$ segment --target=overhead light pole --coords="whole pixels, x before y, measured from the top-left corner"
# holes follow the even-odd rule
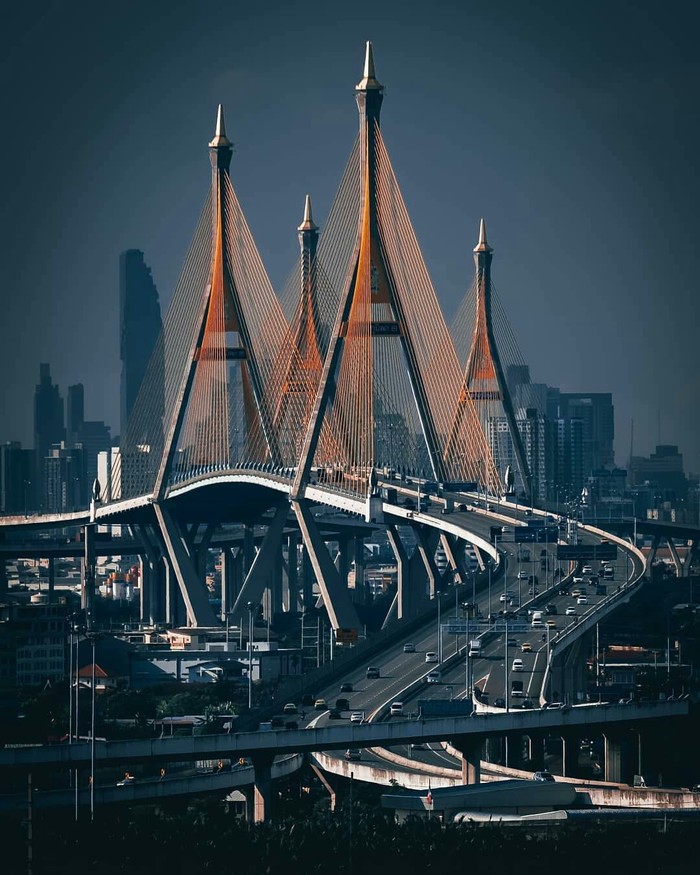
[[[252,665],[253,643],[253,612],[254,604],[248,601],[247,606],[249,614],[248,645],[249,656],[248,663],[248,705],[249,711],[252,707]]]

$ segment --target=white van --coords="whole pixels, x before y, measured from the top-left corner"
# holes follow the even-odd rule
[[[544,627],[543,615],[542,611],[534,611],[532,615],[531,622],[532,628],[540,628]]]

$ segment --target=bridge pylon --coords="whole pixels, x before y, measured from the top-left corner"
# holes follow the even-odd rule
[[[512,442],[514,455],[520,472],[523,490],[528,498],[532,495],[531,473],[520,430],[517,424],[514,408],[495,337],[492,308],[491,265],[494,251],[487,241],[485,219],[480,220],[479,239],[474,251],[475,274],[474,283],[476,305],[472,339],[455,410],[447,448],[448,455],[453,451],[453,444],[461,430],[463,417],[475,407],[491,449],[491,455],[503,478],[507,464],[499,458],[498,420],[505,418]]]
[[[309,480],[312,466],[324,469],[323,480],[342,490],[366,496],[374,467],[401,467],[421,476],[442,480],[475,478],[478,459],[486,460],[489,452],[475,412],[471,407],[464,418],[458,446],[448,457],[444,451],[461,376],[459,363],[419,248],[381,135],[379,121],[384,89],[376,77],[372,47],[368,41],[362,78],[355,89],[360,125],[358,142],[339,193],[341,213],[356,214],[356,222],[346,228],[346,238],[327,250],[350,252],[345,268],[334,273],[339,278],[338,307],[304,440],[293,492],[298,497]]]

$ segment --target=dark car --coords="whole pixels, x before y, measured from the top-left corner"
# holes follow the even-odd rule
[[[287,730],[295,730],[299,728],[298,723],[297,721],[293,720],[287,720],[284,724],[284,728]]]
[[[536,771],[533,775],[532,780],[538,782],[554,782],[555,780],[554,776],[548,771],[543,770],[541,771]]]
[[[506,706],[505,699],[501,698],[496,698],[493,703],[494,707],[501,708],[505,708]]]
[[[507,642],[507,646],[510,647],[517,647],[518,643],[516,639],[509,638]]]
[[[270,722],[273,729],[280,728],[284,728],[285,722],[283,718],[277,716],[272,718]]]
[[[304,694],[301,699],[302,706],[313,707],[315,700],[315,696],[312,694]]]
[[[336,708],[331,708],[328,713],[328,718],[334,720],[341,719],[342,715],[340,710]]]
[[[341,694],[343,692],[353,692],[353,684],[349,682],[344,682],[346,683],[341,684],[340,690]]]
[[[338,698],[335,704],[335,708],[340,711],[346,710],[350,710],[350,704],[348,698]]]

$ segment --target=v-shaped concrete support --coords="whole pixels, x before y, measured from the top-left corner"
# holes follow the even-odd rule
[[[194,626],[217,626],[218,622],[208,599],[208,593],[204,582],[199,579],[196,566],[187,550],[184,532],[169,511],[160,502],[154,502],[153,507],[167,553],[178,583],[187,611],[188,624]]]
[[[265,589],[272,585],[275,563],[279,562],[280,550],[284,527],[289,513],[289,505],[285,499],[277,508],[256,554],[232,609],[231,616],[235,622],[242,622],[247,616],[247,604],[251,602],[256,605],[261,603]]]
[[[359,629],[360,625],[358,617],[346,586],[342,585],[340,577],[312,515],[309,502],[302,500],[292,501],[292,506],[321,591],[326,609],[333,629]]]

